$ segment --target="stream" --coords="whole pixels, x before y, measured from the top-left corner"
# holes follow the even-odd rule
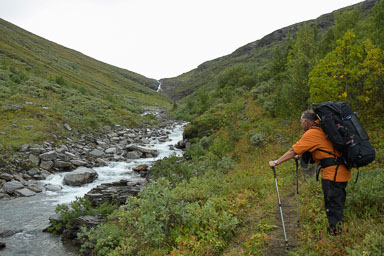
[[[50,175],[46,180],[42,181],[45,184],[59,185],[63,187],[62,191],[56,192],[47,191],[32,197],[21,197],[10,200],[6,200],[0,201],[0,231],[11,231],[11,234],[0,234],[0,241],[6,243],[6,247],[0,251],[0,255],[5,256],[16,256],[21,255],[26,256],[79,256],[78,249],[68,244],[64,244],[61,240],[60,236],[55,236],[49,233],[42,232],[42,230],[49,226],[49,217],[55,214],[56,205],[64,203],[69,203],[77,197],[83,196],[93,188],[103,183],[108,183],[123,180],[142,179],[132,168],[142,164],[153,165],[154,161],[164,158],[173,154],[182,155],[182,151],[178,149],[170,147],[181,140],[184,127],[184,124],[176,124],[171,128],[165,130],[169,132],[169,140],[165,142],[160,142],[155,140],[144,147],[159,150],[159,155],[154,158],[136,159],[124,162],[111,162],[108,166],[93,168],[99,175],[97,180],[90,184],[79,187],[72,187],[63,185],[63,180],[65,173],[58,173]]]

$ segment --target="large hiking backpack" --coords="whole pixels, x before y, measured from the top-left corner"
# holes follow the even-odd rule
[[[313,109],[321,123],[321,126],[324,131],[332,142],[336,150],[338,150],[341,154],[341,159],[348,169],[362,167],[372,162],[375,158],[375,150],[370,144],[368,135],[364,129],[358,118],[348,104],[341,102],[328,101],[320,104],[314,104],[318,106]]]

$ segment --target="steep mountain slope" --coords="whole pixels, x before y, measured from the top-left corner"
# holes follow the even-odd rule
[[[49,135],[46,133],[59,133],[64,131],[63,124],[68,122],[74,129],[95,128],[101,125],[121,124],[134,125],[140,122],[140,114],[145,108],[164,107],[170,106],[168,99],[154,90],[158,85],[157,81],[129,71],[96,60],[76,51],[69,49],[28,32],[0,18],[0,135],[2,143],[7,144],[7,140],[12,141],[38,140]]]
[[[161,79],[162,87],[162,92],[174,100],[178,100],[191,94],[202,87],[207,89],[211,88],[216,84],[216,80],[218,76],[224,69],[237,64],[242,64],[248,69],[258,72],[262,71],[270,61],[273,55],[274,49],[282,45],[286,39],[295,37],[296,32],[305,24],[316,25],[318,26],[319,33],[324,33],[334,25],[334,12],[323,15],[316,19],[298,23],[275,31],[259,40],[250,43],[237,49],[233,53],[204,63],[200,65],[195,69],[181,75],[177,77]],[[368,13],[372,8],[377,0],[368,0],[361,3],[343,8],[337,11],[351,10],[356,7],[362,8],[363,13]]]

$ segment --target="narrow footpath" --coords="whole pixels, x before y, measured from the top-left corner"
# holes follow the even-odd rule
[[[288,243],[288,250],[293,250],[297,246],[296,235],[294,235],[298,232],[299,228],[297,224],[297,208],[296,193],[294,192],[287,195],[281,195],[282,207]],[[264,255],[272,256],[289,255],[286,249],[286,245],[284,237],[283,229],[279,207],[276,205],[275,218],[275,222],[277,227],[269,234],[270,238],[268,242],[268,248]]]

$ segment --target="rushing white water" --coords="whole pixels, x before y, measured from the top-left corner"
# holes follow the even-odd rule
[[[168,141],[164,142],[159,142],[158,140],[152,141],[152,144],[148,145],[147,148],[156,149],[160,154],[154,158],[148,158],[136,159],[125,162],[111,162],[108,166],[104,167],[93,168],[98,174],[97,180],[92,183],[79,187],[75,187],[63,185],[63,180],[66,173],[60,173],[51,175],[42,183],[64,187],[58,192],[52,192],[50,191],[46,192],[48,196],[47,200],[52,200],[58,203],[68,203],[72,201],[77,197],[82,197],[93,188],[103,183],[109,183],[122,180],[142,179],[137,173],[131,170],[136,166],[145,164],[151,166],[155,161],[174,154],[181,155],[182,151],[175,148],[172,149],[169,147],[175,145],[178,141],[182,140],[182,135],[183,125],[176,125],[173,130],[169,130]]]
[[[141,164],[153,165],[154,161],[164,158],[173,154],[182,155],[182,151],[171,146],[175,145],[178,141],[182,140],[182,132],[185,125],[179,124],[168,130],[169,133],[167,142],[159,142],[159,140],[152,140],[151,144],[144,147],[159,150],[159,155],[154,158],[137,159],[125,162],[113,162],[108,165],[110,166],[94,168],[98,175],[98,179],[92,183],[81,187],[74,187],[63,185],[63,181],[65,173],[58,173],[50,176],[42,182],[46,184],[61,186],[62,190],[55,192],[47,191],[30,198],[19,198],[8,201],[2,201],[0,204],[0,231],[17,231],[17,233],[8,237],[0,237],[0,241],[8,243],[6,248],[0,251],[0,255],[5,256],[25,255],[26,256],[42,256],[46,255],[65,256],[74,256],[78,255],[77,250],[67,245],[63,245],[60,238],[48,233],[44,233],[41,231],[49,225],[49,217],[53,215],[57,204],[68,203],[75,200],[75,198],[83,196],[93,188],[103,183],[108,183],[122,180],[143,179],[131,169]]]
[[[161,92],[162,88],[161,87],[162,84],[159,80],[159,84],[158,87],[157,92]]]

